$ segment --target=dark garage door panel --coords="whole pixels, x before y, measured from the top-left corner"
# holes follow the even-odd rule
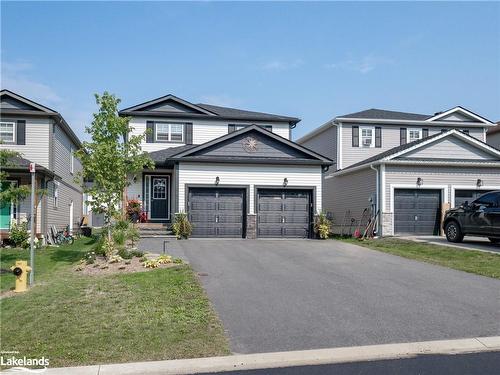
[[[491,190],[457,190],[459,189],[455,190],[455,199],[454,201],[455,207],[459,207],[461,205],[466,201],[471,202],[477,198],[481,195],[486,193],[490,191]]]
[[[265,237],[274,238],[278,237],[297,238],[307,238],[309,235],[311,219],[311,192],[307,190],[258,189],[257,216],[257,233],[258,237]]]
[[[441,211],[441,190],[419,189],[396,189],[394,192],[394,228],[395,234],[407,234],[428,235],[437,234],[439,231],[439,226]]]
[[[188,205],[189,213],[189,218],[193,226],[193,237],[243,237],[245,189],[203,188],[190,188]]]

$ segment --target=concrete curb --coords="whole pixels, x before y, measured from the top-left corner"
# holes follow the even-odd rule
[[[419,355],[438,354],[457,354],[496,351],[500,351],[500,336],[489,337],[405,343],[336,348],[312,350],[266,353],[205,358],[143,362],[76,367],[58,368],[49,369],[45,374],[54,375],[64,374],[81,375],[173,375],[190,374],[271,368],[356,362],[408,358]]]

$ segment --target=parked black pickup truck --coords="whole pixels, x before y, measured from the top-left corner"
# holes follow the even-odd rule
[[[444,231],[448,241],[453,242],[461,242],[465,235],[483,236],[488,237],[491,242],[496,243],[500,243],[500,191],[493,191],[482,195],[470,203],[466,201],[462,206],[452,209],[446,212],[443,224]]]

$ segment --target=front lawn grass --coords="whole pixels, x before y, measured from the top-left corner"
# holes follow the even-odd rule
[[[496,254],[470,250],[464,250],[450,247],[394,238],[386,238],[367,240],[362,241],[352,238],[344,238],[343,241],[411,259],[422,261],[459,270],[484,276],[500,279],[500,254]]]
[[[199,357],[230,354],[222,326],[192,270],[188,265],[151,271],[103,276],[85,276],[72,270],[85,252],[90,250],[91,242],[87,239],[77,240],[74,245],[39,251],[37,255],[38,276],[36,286],[24,294],[5,298],[0,301],[1,321],[1,350],[19,351],[18,357],[26,356],[35,358],[43,356],[50,359],[50,367],[82,365]],[[20,255],[18,250],[1,250],[2,268]],[[11,279],[2,274],[2,284],[11,284]]]

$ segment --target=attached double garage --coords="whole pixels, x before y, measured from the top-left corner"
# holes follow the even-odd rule
[[[500,168],[432,167],[403,166],[387,165],[384,174],[385,186],[384,193],[385,209],[383,215],[383,235],[439,235],[442,216],[447,209],[460,206],[466,201],[470,202],[486,192],[494,190],[500,190]]]
[[[242,238],[308,238],[313,235],[312,228],[315,213],[321,212],[321,188],[322,171],[320,166],[255,165],[205,164],[181,163],[178,170],[179,182],[179,207],[184,207],[193,226],[193,237]]]

